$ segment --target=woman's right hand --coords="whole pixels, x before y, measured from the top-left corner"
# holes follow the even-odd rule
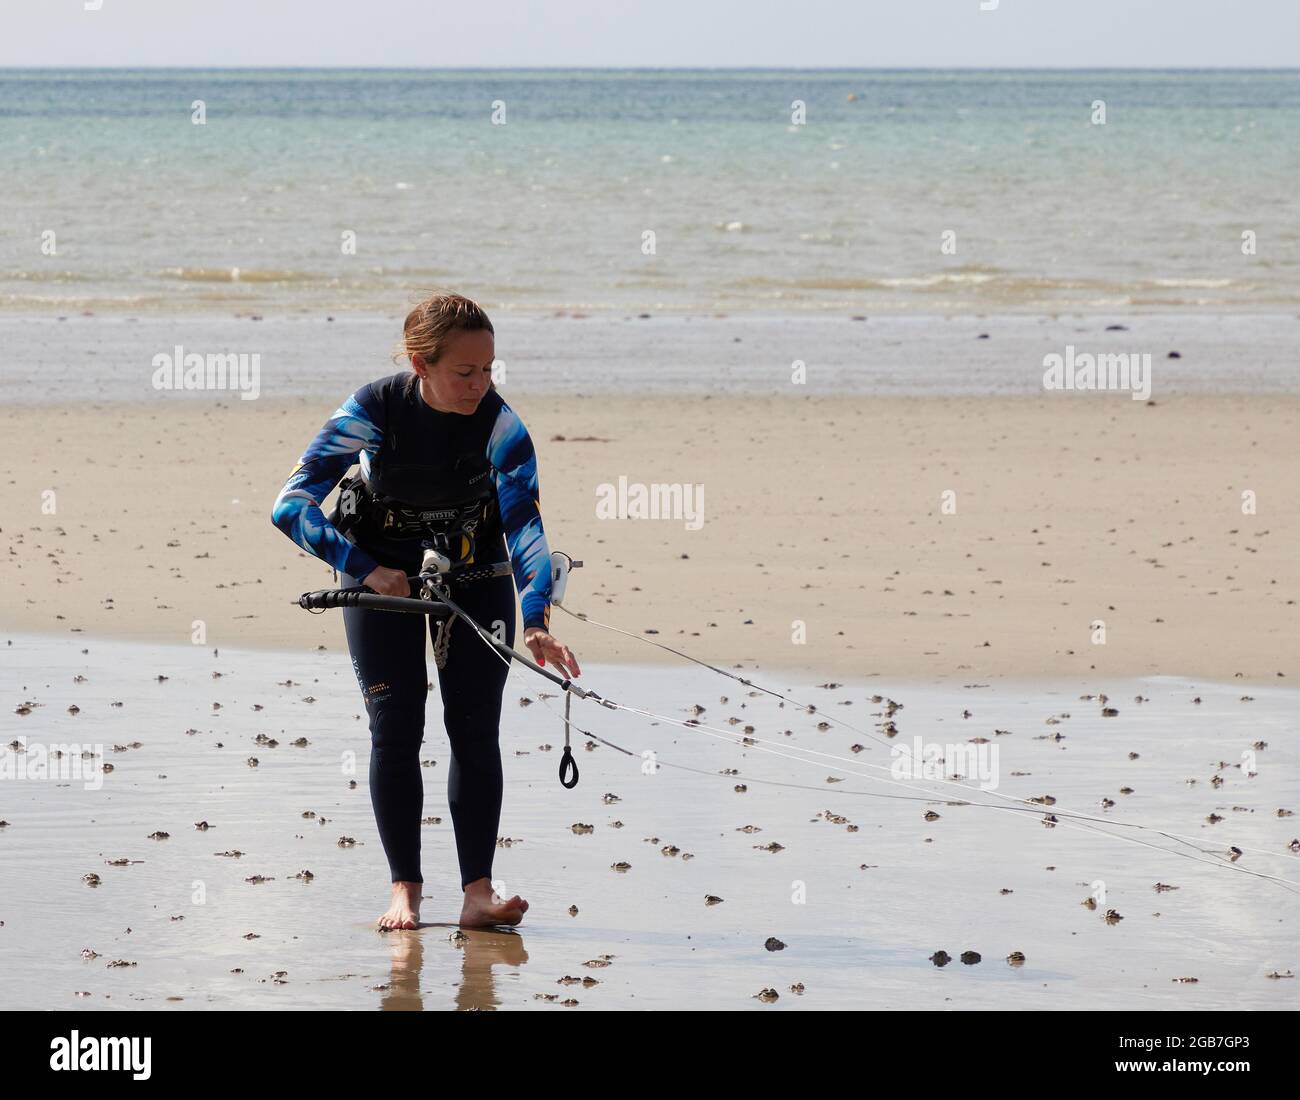
[[[376,593],[389,596],[410,597],[411,593],[410,584],[406,574],[400,570],[378,566],[362,579],[361,583]]]

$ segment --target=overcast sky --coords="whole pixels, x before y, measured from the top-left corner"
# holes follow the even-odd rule
[[[323,67],[945,67],[1294,67],[1300,64],[1300,0],[632,0],[219,0],[0,0],[0,66]]]

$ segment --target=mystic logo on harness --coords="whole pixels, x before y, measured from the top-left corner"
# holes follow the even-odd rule
[[[443,509],[445,510],[422,511],[415,513],[416,517],[423,522],[433,522],[443,520],[455,519],[459,513],[456,509]]]
[[[443,506],[411,505],[392,497],[379,494],[360,474],[344,481],[330,521],[342,533],[351,534],[364,545],[366,533],[392,539],[412,539],[439,535],[451,538],[463,534],[472,536],[495,515],[495,495],[487,484],[470,498],[450,501]]]

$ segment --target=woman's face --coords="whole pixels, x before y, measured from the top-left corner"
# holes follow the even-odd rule
[[[491,385],[491,366],[494,359],[494,335],[489,330],[457,330],[448,335],[443,352],[437,361],[429,365],[418,353],[412,359],[413,366],[419,376],[422,396],[429,405],[439,411],[471,415]]]

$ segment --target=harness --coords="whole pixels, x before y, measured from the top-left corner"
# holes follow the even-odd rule
[[[364,547],[368,541],[407,557],[412,547],[383,547],[388,540],[418,545],[427,540],[455,566],[474,563],[474,540],[500,525],[499,509],[486,444],[497,410],[489,402],[470,418],[455,417],[431,430],[428,411],[416,392],[414,375],[404,382],[383,387],[385,433],[382,446],[361,465],[361,471],[343,483],[331,523]]]
[[[496,520],[498,513],[496,496],[484,470],[482,488],[468,499],[433,506],[410,504],[379,492],[360,472],[343,482],[330,521],[342,533],[371,539],[408,541],[421,540],[421,549],[434,549],[447,558],[447,569],[475,563],[475,537]]]

